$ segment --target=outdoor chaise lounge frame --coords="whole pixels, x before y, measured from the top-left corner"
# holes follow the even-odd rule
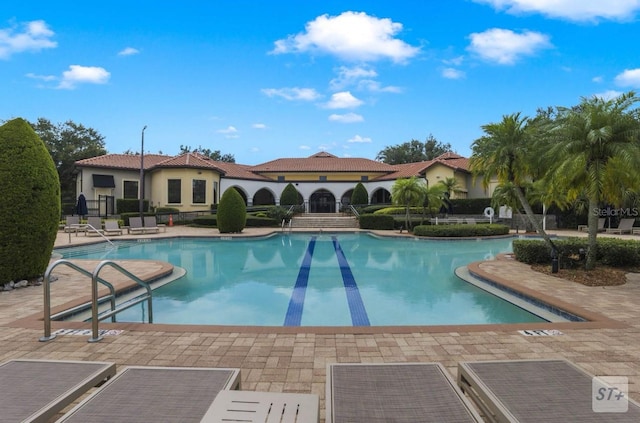
[[[57,422],[106,423],[120,422],[135,423],[175,422],[179,423],[200,422],[219,392],[223,390],[238,389],[240,382],[240,369],[181,367],[153,367],[131,366],[125,368],[98,390],[93,393],[68,412]]]
[[[123,230],[119,227],[118,221],[114,219],[107,219],[104,223],[104,234],[107,235],[121,235],[123,234]]]
[[[116,374],[116,367],[114,363],[94,362],[43,360],[34,360],[16,359],[0,364],[0,422],[47,422],[60,411],[91,389]]]
[[[407,363],[379,364],[342,363],[327,365],[326,400],[326,423],[379,423],[392,421],[399,423],[432,422],[444,423],[451,422],[479,422],[483,421],[470,402],[457,387],[454,380],[440,363]]]
[[[600,422],[604,423],[625,422],[640,422],[640,406],[629,399],[627,413],[593,412],[593,376],[567,360],[557,359],[554,360],[525,360],[466,362],[459,363],[458,372],[458,384],[476,403],[490,422]]]
[[[627,233],[631,234],[633,231],[633,227],[635,222],[635,218],[624,218],[620,220],[617,228],[607,228],[606,233],[622,234]]]
[[[606,220],[605,218],[598,218],[598,222],[597,231],[600,232],[605,231],[605,227],[604,227]],[[588,232],[588,225],[578,225],[578,231],[584,232]]]

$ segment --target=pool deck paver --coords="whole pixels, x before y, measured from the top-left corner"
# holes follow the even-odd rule
[[[42,287],[30,287],[0,293],[0,362],[16,358],[64,359],[116,362],[119,369],[127,365],[237,367],[241,369],[241,389],[277,392],[315,393],[321,397],[321,421],[324,421],[325,374],[327,362],[440,362],[455,376],[458,362],[467,360],[566,358],[598,376],[628,376],[630,396],[640,401],[640,277],[631,274],[628,284],[611,287],[587,287],[534,272],[525,265],[511,260],[494,260],[481,263],[478,268],[486,273],[573,304],[616,321],[618,326],[593,328],[564,325],[560,336],[523,336],[513,326],[498,325],[472,330],[467,327],[447,327],[445,332],[438,330],[404,328],[397,330],[381,327],[372,332],[352,330],[345,332],[332,328],[322,330],[293,332],[243,328],[194,327],[184,330],[155,325],[101,323],[101,328],[117,327],[126,329],[120,335],[104,337],[101,342],[87,343],[88,336],[62,335],[49,342],[38,342],[43,333],[42,322],[33,318],[34,313],[42,313]],[[58,305],[89,293],[86,278],[60,269],[60,280],[52,285],[52,304]],[[150,238],[173,236],[219,236],[216,230],[173,226],[165,233],[115,237],[111,239]],[[59,233],[55,247],[101,241],[96,238]],[[154,271],[148,262],[126,263],[126,268],[134,273]],[[272,230],[248,228],[240,236],[261,236]],[[64,326],[90,328],[86,323],[68,323]]]

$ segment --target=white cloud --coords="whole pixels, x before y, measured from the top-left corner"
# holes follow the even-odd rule
[[[615,81],[617,85],[624,86],[631,86],[636,88],[640,88],[640,67],[635,69],[627,69],[615,77]]]
[[[229,126],[226,128],[215,131],[218,133],[223,134],[225,138],[230,139],[232,139],[239,138],[238,131],[234,126]]]
[[[299,149],[304,150],[309,150],[312,148],[309,146],[305,145],[301,145],[300,144]]]
[[[17,32],[15,27],[4,29],[0,29],[0,59],[7,59],[13,54],[28,51],[39,51],[46,48],[53,48],[57,47],[57,42],[50,40],[56,34],[49,29],[45,21],[41,20],[37,20],[22,24],[23,27],[21,32]]]
[[[372,142],[372,139],[368,137],[363,137],[359,135],[355,135],[355,136],[348,140],[347,141],[347,142],[352,143],[368,143]]]
[[[464,56],[458,56],[451,59],[447,59],[443,60],[443,63],[447,65],[454,66],[460,66],[464,61]]]
[[[360,115],[355,113],[348,113],[346,114],[331,114],[328,119],[331,121],[342,123],[353,123],[365,121],[364,120],[363,116]]]
[[[281,97],[287,100],[313,101],[321,97],[321,96],[315,89],[311,88],[302,88],[294,87],[292,88],[283,88],[279,89],[271,88],[262,89],[261,92],[270,97]]]
[[[29,78],[41,80],[47,82],[53,81],[57,79],[57,77],[53,75],[39,75],[32,73],[27,73],[25,76]]]
[[[460,79],[465,77],[465,73],[464,72],[454,68],[446,68],[442,70],[442,76],[447,79]]]
[[[541,33],[530,31],[525,31],[519,34],[507,29],[493,28],[480,33],[473,33],[469,36],[471,43],[467,49],[483,58],[483,59],[505,65],[510,65],[515,63],[520,57],[533,55],[539,50],[552,47],[548,36]]]
[[[118,53],[119,56],[127,56],[139,54],[141,52],[137,49],[132,47],[126,47],[126,48],[122,50],[119,52]]]
[[[592,81],[596,83],[602,83],[603,81],[603,77],[601,76],[597,76],[592,78]]]
[[[613,90],[609,90],[601,93],[594,94],[593,97],[597,97],[602,99],[606,101],[614,99],[618,97],[624,93],[617,91]]]
[[[337,109],[354,108],[358,107],[364,103],[352,95],[349,91],[342,92],[334,93],[331,98],[326,104],[325,107],[331,109]]]
[[[360,66],[349,68],[350,67],[341,66],[337,71],[338,76],[330,81],[330,86],[332,90],[340,90],[352,85],[357,84],[359,80],[366,78],[370,79],[378,76],[377,72],[372,69]]]
[[[505,10],[510,14],[538,13],[553,18],[564,19],[572,21],[596,21],[601,19],[608,20],[631,20],[640,8],[640,0],[521,0],[473,0],[479,3],[488,4],[498,10]]]
[[[74,89],[79,84],[87,83],[92,84],[103,84],[107,83],[110,77],[110,73],[101,67],[96,67],[76,65],[70,65],[68,70],[63,72],[61,80],[58,86],[59,89]]]
[[[256,147],[252,147],[250,150],[250,152],[254,153],[262,151],[259,149],[261,148]]]
[[[412,46],[394,37],[403,29],[402,24],[394,22],[387,18],[381,19],[359,12],[348,11],[336,16],[322,15],[305,25],[305,31],[275,42],[274,54],[312,52],[316,51],[333,55],[349,61],[375,61],[385,59],[389,59],[397,63],[402,63],[418,54],[420,49]]]
[[[268,127],[265,124],[261,123],[254,123],[253,125],[252,123],[252,128],[257,129],[265,129]]]

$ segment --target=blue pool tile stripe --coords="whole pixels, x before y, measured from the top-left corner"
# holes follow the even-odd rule
[[[332,237],[332,239],[338,262],[342,276],[352,320],[352,324],[355,326],[370,326],[370,324],[364,304],[354,277],[343,251],[336,237]]]
[[[300,326],[308,281],[311,263],[317,237],[313,236],[310,241],[306,252],[301,264],[296,282],[293,289],[286,315],[285,317],[284,326]]]

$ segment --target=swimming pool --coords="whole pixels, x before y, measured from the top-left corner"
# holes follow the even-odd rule
[[[399,238],[381,238],[362,233],[348,234],[285,234],[257,239],[184,238],[149,240],[142,242],[119,242],[116,249],[110,249],[103,245],[55,250],[66,258],[109,259],[148,259],[161,260],[186,269],[185,277],[155,289],[153,295],[154,323],[266,326],[387,326],[472,324],[544,322],[540,317],[455,277],[454,270],[471,262],[490,258],[499,253],[511,251],[511,239],[452,241],[435,241]],[[146,302],[118,314],[117,320],[121,322],[144,322]]]

